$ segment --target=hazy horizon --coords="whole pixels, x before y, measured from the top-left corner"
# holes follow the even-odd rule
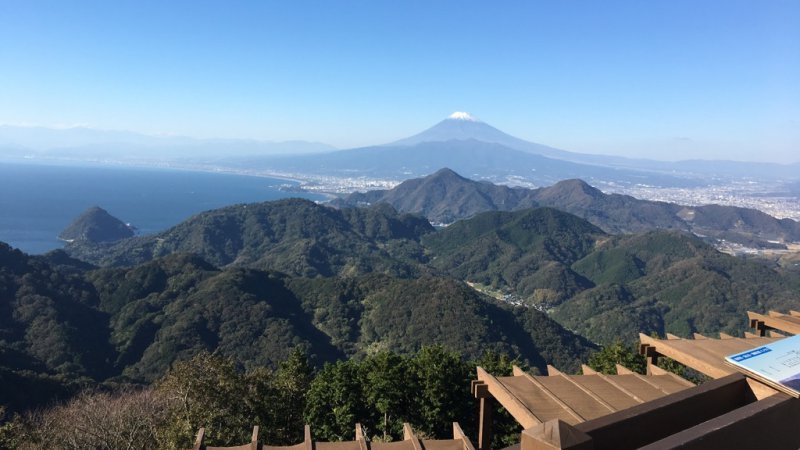
[[[497,5],[457,2],[359,3],[339,4],[309,3],[82,2],[75,4],[33,1],[0,4],[0,55],[6,62],[0,74],[0,124],[67,128],[71,126],[198,139],[239,139],[276,142],[300,140],[327,144],[340,149],[385,144],[419,133],[457,111],[466,111],[514,137],[573,152],[663,160],[712,159],[797,163],[800,145],[800,6],[795,2],[703,2],[568,4],[561,2],[513,2]]]

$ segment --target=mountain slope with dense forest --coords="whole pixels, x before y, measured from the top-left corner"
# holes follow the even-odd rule
[[[218,267],[231,265],[278,271],[297,276],[333,276],[339,274],[359,274],[377,272],[406,276],[419,274],[419,249],[415,244],[422,235],[432,232],[433,228],[424,218],[398,213],[386,205],[363,209],[337,210],[302,199],[287,199],[270,202],[237,205],[201,213],[163,232],[153,235],[132,238],[110,244],[100,244],[77,242],[69,244],[65,250],[72,256],[103,266],[130,266],[174,253],[194,253]]]
[[[80,377],[88,383],[112,380],[151,381],[163,375],[170,365],[204,351],[217,352],[248,368],[270,367],[287,358],[294,347],[305,348],[316,364],[388,350],[408,355],[427,345],[441,344],[470,358],[478,358],[486,351],[514,354],[543,371],[548,362],[574,370],[593,346],[536,310],[508,305],[478,293],[455,279],[427,276],[407,280],[377,273],[353,277],[302,278],[235,266],[219,269],[195,255],[178,253],[132,267],[91,269],[52,266],[47,258],[31,257],[3,245],[0,255],[0,279],[3,338],[0,351],[4,356],[0,369],[3,379],[18,384],[20,376],[60,386]]]
[[[434,223],[449,223],[488,211],[510,211],[538,206],[554,207],[586,219],[609,233],[633,233],[661,229],[675,229],[752,246],[775,246],[767,241],[800,242],[800,223],[789,219],[777,219],[758,210],[721,205],[684,206],[671,203],[643,200],[621,194],[606,194],[578,179],[560,181],[550,186],[538,189],[514,188],[466,179],[449,169],[442,169],[429,176],[405,181],[391,190],[379,190],[353,194],[332,203],[338,206],[359,206],[388,203],[401,212],[422,214]]]

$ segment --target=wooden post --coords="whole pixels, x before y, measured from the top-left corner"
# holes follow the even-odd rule
[[[492,438],[493,414],[495,400],[491,397],[484,397],[480,398],[480,405],[478,431],[478,450],[490,450]]]
[[[521,437],[520,450],[593,450],[594,446],[590,436],[576,429],[565,422],[558,419],[554,419],[528,429],[523,430]]]

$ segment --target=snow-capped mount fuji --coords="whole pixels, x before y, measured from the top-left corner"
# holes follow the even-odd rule
[[[411,146],[426,142],[438,142],[474,140],[487,143],[499,144],[512,149],[563,159],[569,159],[570,152],[523,140],[508,134],[480,120],[469,113],[459,111],[452,114],[432,127],[410,137],[396,141],[385,145],[392,146]]]
[[[566,156],[574,154],[522,140],[507,134],[464,112],[457,112],[432,127],[416,135],[389,144],[344,150],[310,156],[291,157],[258,161],[251,159],[240,163],[248,168],[263,167],[282,172],[356,179],[362,177],[389,180],[402,180],[429,175],[445,166],[474,178],[502,183],[550,185],[564,179],[579,178],[591,181],[612,181],[620,183],[638,183],[646,177],[649,182],[673,186],[683,184],[669,175],[645,175],[635,170],[617,169],[571,161]]]

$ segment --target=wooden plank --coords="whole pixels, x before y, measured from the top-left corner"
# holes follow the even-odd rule
[[[590,375],[584,375],[579,377],[574,377],[559,373],[559,375],[571,383],[576,387],[591,397],[599,404],[605,408],[609,412],[613,412],[617,410],[614,407],[604,400],[598,395],[579,382],[584,377]]]
[[[666,333],[666,339],[669,340],[679,340],[682,339],[678,336],[670,333]]]
[[[476,367],[477,378],[485,383],[493,397],[512,415],[523,428],[529,428],[537,424],[542,423],[532,411],[521,402],[503,385],[493,376],[480,367]]]
[[[774,330],[770,330],[768,331],[769,337],[778,338],[783,338],[787,336],[783,334]]]
[[[799,317],[800,317],[800,312],[799,312],[795,310],[790,310],[789,313],[790,316]]]
[[[729,412],[746,404],[748,388],[745,376],[737,373],[642,404],[589,421],[578,424],[573,427],[592,437],[594,450],[602,450],[609,449],[620,450],[638,448]]]
[[[648,377],[643,376],[619,364],[616,364],[617,375],[632,375],[650,386],[666,395],[670,393],[666,390],[660,386],[648,379]]]
[[[720,332],[719,334],[719,338],[722,339],[734,339],[734,336],[728,334],[723,332]]]
[[[784,316],[784,314],[776,311],[771,310],[767,312],[769,317],[779,318]]]
[[[684,351],[679,346],[683,343],[692,341],[681,340],[671,341],[655,339],[640,332],[639,338],[642,343],[654,348],[658,353],[671,358],[679,362],[714,378],[720,378],[730,374],[734,371],[725,365],[717,356],[704,350],[698,345],[690,351]]]
[[[522,374],[529,382],[537,387],[549,397],[570,415],[580,423],[586,419],[582,416],[566,403],[557,396],[541,382],[534,377],[526,373]]]
[[[609,377],[603,374],[599,373],[596,375],[601,378],[605,381],[613,386],[620,391],[624,393],[634,400],[638,403],[643,403],[644,400],[629,390],[624,387],[620,384],[614,381]]]
[[[587,365],[583,364],[581,366],[581,370],[583,375],[595,375],[598,373],[595,371]]]
[[[470,440],[464,433],[458,422],[453,422],[453,438],[457,440],[461,440],[463,443],[463,450],[475,450]]]
[[[576,377],[575,381],[579,383],[586,389],[590,391],[602,399],[616,411],[640,404],[634,399],[614,385],[608,382],[606,378],[602,377],[598,374],[594,375],[584,375],[580,377]]]
[[[778,449],[782,448],[789,449],[800,448],[800,433],[797,433],[797,418],[800,414],[800,403],[784,394],[777,394],[766,399],[751,403],[692,427],[678,432],[641,448],[650,450],[670,448],[680,448],[684,450],[716,448],[724,449],[742,448],[759,449],[763,448]]]
[[[554,366],[548,364],[547,367],[547,372],[548,376],[556,376],[561,375],[561,372],[557,370]]]
[[[659,367],[656,365],[648,364],[647,371],[648,375],[663,376],[668,376],[672,377],[675,381],[688,387],[696,386],[691,382],[678,375]]]
[[[515,365],[512,365],[512,372],[513,376],[522,376],[525,372],[519,367]]]
[[[744,337],[747,339],[749,339],[760,338],[761,336],[757,334],[750,332],[745,331],[744,333]]]
[[[707,337],[699,333],[693,333],[693,336],[695,340],[700,340],[707,339]]]

